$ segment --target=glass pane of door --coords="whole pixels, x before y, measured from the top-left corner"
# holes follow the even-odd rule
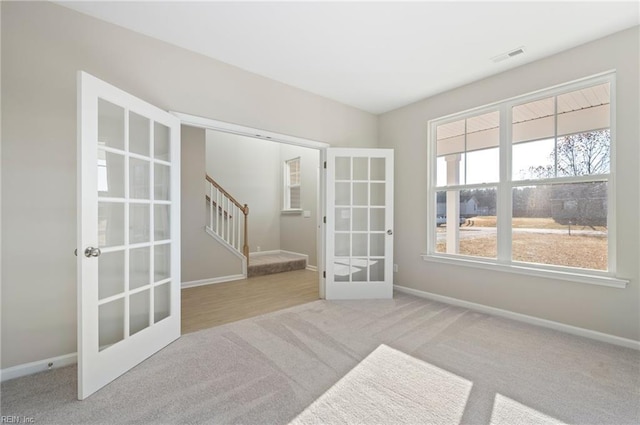
[[[149,157],[150,145],[150,120],[147,118],[130,111],[129,116],[129,141],[130,151],[144,156]]]
[[[154,323],[160,322],[160,321],[169,317],[170,313],[170,300],[171,296],[170,287],[170,283],[159,285],[154,288]]]
[[[130,298],[130,312],[129,325],[130,327],[129,332],[131,336],[149,326],[150,297],[151,291],[149,289],[133,294]]]
[[[120,150],[124,149],[125,131],[124,121],[125,113],[124,108],[114,104],[106,100],[98,98],[98,122],[97,126],[98,132],[98,142],[99,146],[112,148]]]
[[[124,339],[124,299],[120,298],[110,302],[103,304],[99,306],[98,323],[99,323],[98,332],[99,337],[97,350],[101,351],[107,349],[116,343]]]
[[[99,276],[98,297],[100,300],[120,294],[124,292],[124,273],[125,267],[124,250],[117,251],[105,253],[100,256],[98,260]]]

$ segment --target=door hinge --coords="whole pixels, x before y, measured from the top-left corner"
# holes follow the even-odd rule
[[[323,278],[326,278],[326,271],[323,271]]]
[[[326,216],[324,216],[323,219],[323,223],[326,224]]]
[[[327,161],[324,161],[324,169],[328,168],[327,167]]]

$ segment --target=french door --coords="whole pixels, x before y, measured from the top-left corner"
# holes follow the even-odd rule
[[[78,293],[78,398],[82,400],[173,341],[180,336],[180,123],[177,118],[86,73],[78,72],[78,239],[77,243]]]
[[[326,269],[325,290],[325,299],[393,298],[393,149],[366,149],[328,148],[326,167],[326,222],[325,265]]]

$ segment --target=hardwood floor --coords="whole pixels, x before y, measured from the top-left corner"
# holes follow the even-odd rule
[[[317,272],[306,270],[297,270],[289,272],[253,277],[241,280],[183,289],[181,305],[182,309],[182,333],[184,334],[298,305],[319,299],[318,276]]]

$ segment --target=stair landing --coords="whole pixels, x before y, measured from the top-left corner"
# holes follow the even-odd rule
[[[260,276],[296,270],[304,270],[307,266],[307,257],[303,255],[284,252],[279,252],[275,253],[251,253],[250,255],[248,271],[248,277]]]

